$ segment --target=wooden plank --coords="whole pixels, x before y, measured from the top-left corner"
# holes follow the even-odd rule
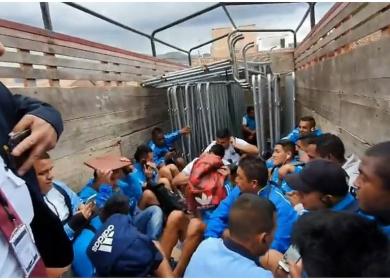
[[[99,71],[63,68],[51,69],[40,69],[26,68],[4,67],[0,67],[0,76],[3,78],[12,78],[35,79],[43,79],[66,80],[78,80],[101,81],[141,81],[152,77],[150,75],[134,74],[121,73],[120,75],[111,73],[105,74]]]
[[[137,114],[143,115],[150,110],[157,104],[161,110],[166,111],[166,96],[165,91],[161,89],[144,88],[129,86],[124,87],[87,87],[65,88],[12,88],[10,89],[13,94],[21,94],[42,100],[51,104],[61,112],[64,121],[76,119],[96,116],[100,114],[106,114],[111,112],[128,110],[133,107]]]
[[[332,15],[328,22],[319,28],[318,28],[316,33],[311,34],[310,37],[307,37],[307,40],[301,43],[298,47],[295,53],[296,58],[304,52],[311,48],[310,47],[316,43],[332,29],[338,24],[351,14],[352,14],[367,3],[343,3],[344,5],[339,7]]]
[[[167,114],[155,107],[155,111],[150,111],[149,115],[134,115],[131,110],[120,112],[114,112],[89,118],[74,119],[74,120],[64,122],[64,131],[60,138],[59,145],[60,148],[56,150],[57,157],[62,157],[79,151],[89,147],[92,147],[99,142],[109,140],[113,138],[131,134],[144,128],[159,124],[162,120],[167,119]]]
[[[47,30],[34,27],[18,23],[5,20],[0,20],[0,29],[4,29],[7,30],[4,32],[10,31],[19,35],[30,36],[34,36],[34,38],[46,38],[44,42],[50,41],[53,42],[59,41],[66,45],[74,44],[88,48],[96,50],[99,52],[106,52],[113,53],[117,55],[123,55],[130,56],[137,59],[156,62],[158,63],[169,64],[174,66],[183,67],[183,65],[142,54],[106,45],[71,36],[59,33],[53,32],[48,32]],[[0,30],[0,33],[4,31]]]
[[[390,50],[390,37],[385,37],[380,40],[357,48],[347,53],[328,60],[325,60],[310,67],[296,72],[296,78],[297,86],[301,86],[301,83],[305,84],[310,83],[306,80],[311,79],[315,82],[311,83],[318,88],[337,89],[342,87],[346,84],[362,84],[362,81],[374,80],[372,82],[390,78],[390,56],[388,55]]]
[[[8,47],[26,49],[34,51],[55,54],[86,59],[92,60],[105,61],[127,65],[135,67],[154,69],[167,69],[169,70],[174,69],[178,69],[170,66],[165,67],[164,65],[160,65],[156,63],[151,63],[139,61],[136,61],[124,58],[112,56],[107,55],[64,46],[60,46],[51,44],[47,44],[37,41],[14,37],[8,36],[0,35],[0,42],[2,42],[4,46]]]
[[[296,61],[298,63],[318,50],[345,33],[368,19],[380,11],[389,6],[389,3],[370,3],[361,9],[355,14],[344,22],[340,23],[342,24],[334,30],[327,36],[317,42],[314,46],[298,57],[297,57]]]
[[[84,162],[89,159],[108,154],[121,155],[120,150],[120,143],[119,145],[120,138],[115,138],[110,140],[102,142],[92,147],[92,146],[80,151],[61,158],[57,159],[55,155],[57,148],[50,152],[51,155],[54,160],[54,178],[65,182],[76,192],[80,191],[89,179],[93,177],[93,173],[91,169],[83,164]]]
[[[337,40],[333,41],[326,46],[322,49],[308,57],[296,65],[297,68],[303,65],[308,62],[321,57],[349,43],[351,43],[366,36],[375,32],[390,25],[390,9],[378,14],[374,17],[363,24],[350,31],[350,32],[341,37]]]

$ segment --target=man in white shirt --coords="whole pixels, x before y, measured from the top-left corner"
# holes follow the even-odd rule
[[[65,183],[54,180],[53,171],[53,162],[50,158],[49,154],[43,153],[34,163],[34,167],[41,192],[45,202],[52,212],[58,216],[64,226],[64,230],[71,241],[75,234],[83,228],[88,222],[88,220],[92,214],[94,203],[90,201],[88,204],[84,205],[79,197]]]
[[[225,154],[223,160],[227,161],[234,164],[238,164],[240,157],[240,153],[243,154],[258,155],[260,150],[254,145],[250,144],[244,140],[232,136],[230,131],[228,128],[224,128],[217,131],[216,136],[216,140],[211,143],[205,150],[204,153],[208,152],[214,144],[218,144],[222,145],[225,149]]]

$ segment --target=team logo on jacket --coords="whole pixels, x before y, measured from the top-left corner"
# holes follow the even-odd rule
[[[109,225],[98,238],[94,244],[92,248],[92,251],[97,252],[95,251],[99,251],[111,253],[112,248],[112,244],[113,238],[115,232],[114,229],[114,225]]]

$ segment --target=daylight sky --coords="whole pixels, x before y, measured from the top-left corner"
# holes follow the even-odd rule
[[[107,23],[59,2],[49,2],[50,10],[54,31],[138,52],[151,54],[150,42],[148,39]],[[157,2],[103,3],[84,2],[79,4],[134,28],[149,34],[155,29],[215,3],[209,2]],[[256,24],[258,28],[290,28],[295,29],[307,9],[307,3],[292,3],[290,4],[238,6],[229,6],[228,10],[237,25]],[[211,28],[231,26],[221,7],[212,11],[174,27],[159,33],[157,37],[181,48],[187,49],[211,39]],[[0,2],[0,18],[18,22],[38,27],[43,27],[39,4],[38,2],[33,3],[17,2],[12,3]],[[320,19],[334,3],[321,2],[316,4],[316,21]],[[309,17],[298,34],[298,40],[303,39],[310,29]],[[157,52],[160,54],[175,50],[157,43]],[[200,49],[201,53],[210,52],[210,45]]]

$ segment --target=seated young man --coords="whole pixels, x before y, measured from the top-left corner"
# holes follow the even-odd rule
[[[198,157],[197,157],[185,166],[181,172],[173,179],[172,184],[174,187],[185,186],[188,184],[188,180],[190,176],[194,163],[200,158]],[[208,152],[209,153],[216,155],[222,158],[224,157],[225,150],[222,145],[216,144],[212,146]],[[229,165],[230,163],[224,160],[223,161],[224,165]]]
[[[311,116],[305,116],[300,118],[299,123],[297,128],[296,128],[289,134],[285,137],[282,139],[286,139],[296,143],[299,137],[305,135],[312,133],[317,136],[321,135],[322,131],[321,130],[316,128],[316,124],[315,119]]]
[[[108,199],[103,208],[99,211],[99,215],[95,216],[89,223],[80,233],[74,240],[73,245],[74,257],[72,265],[72,270],[75,277],[94,277],[94,268],[87,254],[87,249],[90,243],[94,237],[96,233],[102,226],[105,221],[112,215],[116,213],[126,214],[130,214],[130,203],[128,198],[125,195],[117,194]]]
[[[162,248],[167,256],[171,256],[173,250],[178,241],[184,242],[183,244],[180,258],[173,272],[175,277],[182,277],[185,269],[193,253],[203,238],[204,230],[206,226],[208,219],[215,209],[216,208],[210,208],[208,209],[201,209],[197,211],[195,217],[190,217],[179,211],[173,211],[168,217],[166,227],[160,240]],[[227,196],[235,188],[233,183],[236,175],[236,168],[230,164],[229,170],[225,169],[218,171],[223,173],[226,172],[225,176],[229,175],[229,179],[225,179],[224,188]],[[223,156],[224,150],[221,145],[215,144],[210,150],[209,152],[222,158]],[[188,182],[188,178],[183,176],[185,180],[182,181],[183,184]]]
[[[81,190],[80,195],[81,199],[86,200],[96,194],[96,204],[98,208],[102,208],[107,199],[108,199],[115,194],[124,194],[123,189],[127,189],[132,187],[124,186],[126,183],[120,180],[125,178],[123,168],[112,170],[96,171],[96,176],[88,182],[86,186]],[[163,221],[163,214],[161,209],[158,205],[153,205],[140,209],[134,206],[133,198],[131,197],[130,203],[133,204],[132,208],[135,211],[131,213],[135,224],[139,230],[153,239],[157,239],[160,235],[162,231]],[[130,165],[130,160],[127,164]]]
[[[168,262],[159,246],[158,242],[143,234],[135,227],[131,218],[129,215],[116,213],[110,216],[98,231],[87,248],[88,257],[95,268],[95,277],[137,277],[139,278],[152,276],[159,277],[172,277],[172,271]]]
[[[64,227],[64,230],[70,240],[72,240],[75,234],[86,225],[93,211],[94,205],[93,203],[83,204],[81,199],[63,182],[54,180],[53,171],[54,164],[48,153],[43,153],[34,163],[34,168],[38,181],[39,187],[45,202],[54,214],[56,214],[61,221]]]
[[[138,206],[142,209],[149,205],[158,205],[159,203],[157,198],[154,193],[150,190],[145,188],[149,186],[153,187],[159,184],[164,184],[165,188],[171,189],[170,183],[168,179],[164,178],[160,178],[158,171],[155,166],[152,160],[153,154],[150,148],[146,145],[139,145],[134,155],[135,162],[133,166],[132,171],[127,174],[125,178],[121,180],[121,185],[123,185],[122,182],[126,182],[128,187],[122,187],[122,190],[131,197],[133,193],[136,198],[137,196]]]
[[[254,193],[269,200],[274,203],[277,213],[277,225],[274,240],[271,245],[271,248],[284,253],[290,245],[291,241],[291,233],[293,225],[298,216],[290,203],[277,188],[271,185],[267,184],[268,180],[268,171],[264,161],[258,157],[250,156],[246,156],[240,160],[237,171],[236,184],[238,187],[234,188],[225,200],[224,199],[212,214],[208,222],[205,234],[205,238],[213,237],[218,238],[226,234],[228,219],[228,214],[232,205],[242,193]]]
[[[355,183],[357,190],[357,195],[359,206],[361,210],[360,214],[370,219],[376,220],[382,230],[390,240],[390,164],[390,141],[387,141],[374,145],[366,151],[359,168],[359,175]]]
[[[256,127],[255,114],[254,107],[252,106],[248,106],[246,112],[247,113],[243,116],[241,128],[244,140],[251,144],[252,144],[256,145],[257,141],[256,136]]]
[[[275,144],[274,151],[272,155],[272,158],[274,166],[273,168],[269,169],[270,173],[270,183],[272,184],[281,190],[283,194],[291,191],[291,189],[287,183],[285,182],[284,177],[280,176],[279,171],[281,169],[285,166],[288,165],[294,166],[294,171],[292,172],[299,173],[303,167],[295,159],[295,147],[294,143],[288,140],[281,140]]]
[[[290,264],[290,277],[337,278],[354,278],[389,277],[390,273],[390,249],[388,240],[378,227],[374,221],[367,220],[357,215],[350,213],[327,211],[316,211],[316,212],[305,214],[295,223],[292,239],[302,258],[299,264]]]
[[[353,185],[359,173],[358,170],[360,162],[357,156],[353,154],[346,158],[345,155],[345,149],[344,145],[342,141],[338,136],[328,133],[323,134],[316,138],[311,142],[310,146],[313,147],[312,158],[316,159],[321,158],[330,160],[340,165],[346,172],[349,178],[348,182],[351,192],[354,192],[355,188]]]
[[[189,134],[192,130],[188,127],[185,127],[180,130],[175,131],[171,133],[165,134],[161,128],[156,127],[152,131],[152,139],[148,142],[148,146],[150,147],[153,153],[153,160],[156,164],[159,169],[164,166],[167,166],[174,163],[180,171],[184,167],[185,163],[184,159],[180,157],[177,157],[176,151],[174,149],[174,143],[179,140],[180,136]]]
[[[228,128],[224,128],[217,131],[216,136],[216,140],[211,143],[205,150],[204,153],[206,153],[210,150],[213,145],[218,144],[222,145],[225,149],[224,160],[237,165],[240,159],[240,154],[255,155],[259,154],[259,151],[257,147],[239,138],[232,136],[230,131]]]
[[[184,275],[185,278],[254,278],[272,278],[272,273],[259,266],[259,257],[263,255],[267,252],[272,241],[276,223],[275,205],[265,198],[261,198],[254,194],[247,193],[240,196],[231,208],[229,215],[229,238],[224,239],[220,238],[209,238],[201,242],[201,243],[193,255]]]
[[[330,209],[334,211],[341,211],[356,212],[358,209],[358,205],[355,199],[349,192],[349,187],[347,183],[347,175],[340,165],[337,164],[328,160],[319,159],[311,161],[307,164],[300,173],[286,175],[285,180],[293,190],[298,193],[301,202],[304,208],[309,211],[314,211],[324,209]]]

